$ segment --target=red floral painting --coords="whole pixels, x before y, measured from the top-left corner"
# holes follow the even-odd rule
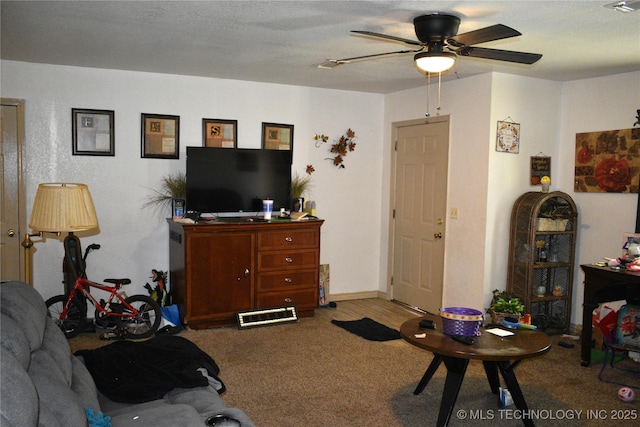
[[[574,191],[583,192],[637,193],[639,188],[640,156],[640,128],[580,133],[576,134],[575,178],[574,185]]]

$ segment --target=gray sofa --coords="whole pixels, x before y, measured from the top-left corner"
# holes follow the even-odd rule
[[[212,386],[172,390],[161,399],[139,404],[126,404],[113,402],[100,394],[89,372],[79,358],[71,354],[69,344],[61,331],[47,315],[46,305],[39,293],[30,286],[19,282],[0,283],[0,305],[1,313],[0,328],[1,337],[0,374],[0,425],[4,427],[35,426],[58,427],[87,427],[88,423],[86,410],[90,407],[94,414],[101,412],[111,418],[111,427],[146,426],[160,427],[191,426],[204,426],[209,418],[222,414],[239,421],[241,426],[253,426],[251,420],[239,409],[226,407],[222,399]]]

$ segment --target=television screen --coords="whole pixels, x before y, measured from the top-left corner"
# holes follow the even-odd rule
[[[262,199],[274,199],[274,211],[279,211],[281,207],[289,210],[291,205],[291,195],[290,197],[292,152],[283,150],[237,149],[201,147],[187,147],[186,188],[186,209],[192,212],[215,214],[243,213],[256,214],[262,212]]]

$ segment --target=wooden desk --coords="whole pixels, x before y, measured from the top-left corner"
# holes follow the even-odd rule
[[[617,270],[606,267],[601,267],[594,265],[580,265],[585,274],[581,342],[581,366],[589,366],[591,355],[592,323],[592,311],[597,308],[599,303],[621,300],[625,300],[629,303],[637,304],[640,299],[640,273],[634,273],[623,270]]]
[[[437,370],[440,364],[444,362],[447,372],[437,423],[438,427],[448,425],[469,361],[473,359],[482,361],[492,393],[498,395],[500,383],[498,370],[502,376],[517,408],[524,414],[528,414],[528,408],[515,375],[514,369],[521,360],[542,355],[550,349],[550,338],[542,332],[530,330],[514,330],[515,335],[503,338],[483,331],[482,335],[475,338],[475,343],[471,345],[461,343],[442,333],[441,317],[433,315],[423,316],[436,322],[436,330],[419,329],[420,317],[408,320],[401,326],[400,333],[405,340],[418,347],[433,352],[434,358],[413,393],[417,395],[421,393]],[[523,417],[523,421],[526,426],[533,426],[533,421],[527,417]],[[415,334],[426,333],[426,338],[416,338]]]

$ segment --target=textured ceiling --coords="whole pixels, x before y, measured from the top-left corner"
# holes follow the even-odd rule
[[[1,57],[8,60],[210,77],[382,93],[387,93],[422,86],[426,81],[414,66],[411,54],[345,64],[329,70],[315,67],[326,60],[406,49],[404,44],[351,35],[349,30],[366,30],[416,40],[412,22],[414,17],[433,12],[452,13],[462,18],[461,33],[500,23],[520,31],[522,36],[480,45],[486,47],[544,54],[535,65],[520,65],[470,58],[459,58],[454,68],[442,77],[447,80],[493,71],[561,81],[575,80],[640,70],[640,11],[624,14],[603,6],[610,1],[263,1],[48,1],[42,2],[1,0]]]

